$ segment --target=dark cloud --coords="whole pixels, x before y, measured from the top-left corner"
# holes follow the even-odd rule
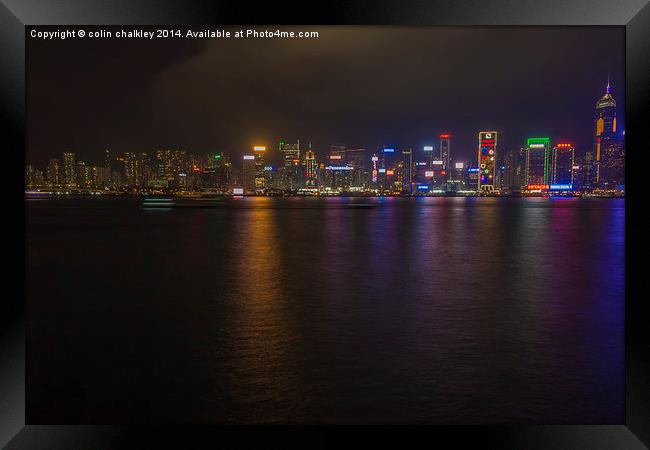
[[[489,128],[501,131],[502,148],[516,147],[526,136],[543,135],[575,141],[580,151],[591,145],[593,109],[610,72],[622,124],[624,91],[624,29],[620,27],[469,27],[465,28],[389,27],[300,27],[321,33],[317,40],[180,40],[28,41],[28,82],[29,158],[38,163],[65,150],[75,150],[81,158],[99,160],[101,150],[108,147],[117,152],[179,147],[195,153],[220,149],[240,154],[256,143],[274,144],[278,138],[312,140],[317,150],[326,150],[332,142],[373,149],[383,143],[418,148],[434,139],[440,131],[450,131],[454,137],[452,156],[473,157],[477,131]]]

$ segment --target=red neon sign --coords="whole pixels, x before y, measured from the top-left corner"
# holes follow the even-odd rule
[[[442,139],[448,139],[450,138],[450,134],[441,134],[438,136]]]
[[[549,186],[548,185],[540,184],[529,184],[527,187],[528,190],[548,190],[549,188]]]

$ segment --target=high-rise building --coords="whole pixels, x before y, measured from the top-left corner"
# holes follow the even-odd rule
[[[111,150],[107,149],[105,150],[104,165],[105,170],[106,168],[105,175],[109,181],[106,182],[106,186],[110,186],[112,182],[112,163],[110,151]]]
[[[445,171],[449,172],[450,168],[450,159],[451,155],[450,150],[450,145],[451,135],[448,133],[444,133],[439,135],[440,141],[440,160],[442,161],[442,165],[441,169]]]
[[[265,160],[266,146],[253,146],[254,159],[255,163],[255,172],[254,183],[256,189],[263,189],[267,188],[267,177],[265,172],[266,162]]]
[[[528,138],[526,148],[526,161],[525,165],[526,185],[529,186],[536,185],[534,186],[548,185],[550,180],[550,147],[551,145],[550,138]]]
[[[365,148],[357,148],[355,149],[346,149],[345,155],[346,155],[347,164],[352,167],[350,185],[356,190],[362,190],[365,186]]]
[[[403,165],[402,170],[402,192],[410,194],[414,193],[413,192],[413,153],[411,148],[406,148],[402,150]]]
[[[63,181],[66,187],[75,187],[77,184],[75,157],[75,154],[72,152],[63,152]]]
[[[54,187],[62,185],[62,179],[61,166],[59,160],[56,158],[49,158],[48,165],[46,171],[46,177],[48,185]]]
[[[87,189],[91,187],[92,180],[91,179],[91,174],[90,167],[82,161],[77,161],[76,173],[77,179],[76,183],[79,188]]]
[[[25,175],[25,186],[29,188],[38,187],[44,186],[45,182],[44,181],[43,172],[32,165],[27,165]]]
[[[503,182],[499,190],[509,193],[515,193],[521,191],[522,186],[526,185],[524,171],[525,173],[525,156],[526,152],[524,147],[520,147],[519,149],[511,149],[505,153],[503,159],[504,173]]]
[[[255,193],[257,176],[256,159],[256,155],[243,155],[242,177],[242,181],[245,194],[250,194]]]
[[[317,165],[315,153],[310,144],[309,148],[305,154],[305,186],[309,188],[313,188],[317,186]]]
[[[479,192],[491,192],[498,188],[496,187],[497,147],[497,141],[498,133],[495,131],[480,131],[478,137],[478,165],[479,171],[477,188]]]
[[[594,136],[595,176],[594,183],[599,187],[609,182],[612,175],[616,178],[616,175],[607,170],[609,167],[608,161],[612,156],[616,159],[620,157],[620,152],[611,149],[617,145],[616,134],[617,130],[616,107],[616,102],[611,93],[610,81],[608,80],[605,93],[596,103],[594,119]]]
[[[575,149],[573,145],[569,143],[559,143],[554,146],[552,151],[551,174],[550,184],[573,185],[573,170],[575,153]]]
[[[282,157],[282,165],[280,172],[279,186],[280,188],[293,191],[301,187],[300,150],[300,145],[299,140],[293,144],[286,143],[283,141],[279,141],[279,150]],[[269,186],[273,183],[267,183]]]

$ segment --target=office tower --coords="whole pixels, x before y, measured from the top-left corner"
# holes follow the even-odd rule
[[[62,183],[62,178],[61,167],[58,158],[50,158],[46,170],[46,174],[47,184],[52,187],[56,186],[60,186]]]
[[[427,164],[427,168],[429,171],[432,167],[432,161],[435,159],[433,154],[434,152],[434,147],[431,145],[427,145],[423,147],[424,157],[425,157],[425,161]]]
[[[586,152],[582,160],[581,168],[582,174],[582,184],[583,190],[589,191],[596,187],[595,181],[596,177],[596,162],[595,157],[593,152]]]
[[[76,183],[79,188],[86,189],[91,186],[91,176],[90,167],[86,165],[84,161],[78,161],[76,168],[76,175],[77,179]]]
[[[110,151],[111,150],[107,149],[105,151],[104,163],[104,167],[106,170],[106,177],[108,178],[108,182],[106,184],[108,187],[112,182],[112,163]]]
[[[479,191],[479,180],[480,170],[478,166],[472,165],[469,161],[465,163],[467,168],[467,172],[466,185],[467,189],[474,191]]]
[[[296,190],[301,186],[300,179],[301,172],[300,167],[300,146],[299,140],[294,144],[290,144],[283,141],[279,141],[279,150],[282,157],[282,166],[280,172],[280,182],[278,183],[280,188],[290,190]],[[271,185],[270,181],[268,184]]]
[[[496,190],[496,169],[497,143],[498,133],[495,131],[481,131],[478,136],[478,165],[479,171],[477,189],[480,192],[490,192]]]
[[[530,189],[530,186],[545,186],[549,184],[550,178],[550,147],[551,143],[549,138],[528,138],[526,148],[526,161],[525,166],[526,184]]]
[[[155,184],[174,189],[182,188],[186,183],[187,173],[191,170],[186,150],[156,150],[154,157],[154,168],[150,167],[148,155],[143,152],[138,159],[140,161],[141,173],[137,178],[146,184],[151,184],[155,177]]]
[[[283,166],[292,166],[293,162],[300,159],[300,145],[298,140],[295,144],[284,143],[286,142],[280,140],[279,145],[279,151],[282,156],[283,160]]]
[[[243,155],[242,178],[242,182],[245,194],[253,194],[255,191],[257,178],[256,155]]]
[[[610,149],[616,144],[616,133],[617,129],[616,114],[616,102],[611,93],[610,81],[608,80],[605,93],[596,103],[594,119],[594,138],[595,172],[594,183],[598,187],[608,182],[607,177],[611,175],[606,168],[603,174],[603,166],[607,166],[607,159],[612,155],[619,154]]]
[[[340,144],[336,144],[330,146],[330,152],[328,160],[328,165],[324,167],[324,182],[322,186],[326,192],[344,192],[349,190],[351,182],[351,173],[354,169],[347,164],[347,154],[346,147]]]
[[[254,162],[255,170],[254,183],[256,189],[263,189],[267,188],[267,183],[265,170],[266,164],[265,158],[266,148],[265,146],[253,146]]]
[[[459,186],[462,188],[466,188],[466,178],[467,168],[463,161],[457,161],[455,162],[450,162],[451,167],[450,172],[450,178],[451,180],[459,182]]]
[[[29,188],[38,187],[44,186],[45,182],[42,171],[36,168],[32,165],[27,165],[25,175],[25,186]]]
[[[135,187],[138,185],[137,168],[137,157],[135,153],[130,152],[126,152],[123,159],[124,163],[125,173],[125,182],[128,187]]]
[[[440,160],[442,161],[442,165],[441,169],[444,171],[449,172],[450,168],[450,156],[451,158],[450,149],[450,140],[451,138],[449,133],[444,133],[439,135],[440,141]]]
[[[406,193],[413,194],[413,158],[412,160],[413,153],[411,148],[406,148],[402,150],[403,165],[402,170],[402,191]]]
[[[365,149],[361,148],[355,149],[346,149],[346,157],[347,163],[352,169],[350,176],[350,186],[356,190],[362,190],[365,186]]]
[[[373,188],[377,188],[378,184],[378,176],[379,162],[379,158],[377,154],[376,153],[372,155],[371,160],[371,184]]]
[[[573,185],[573,172],[575,149],[573,145],[569,143],[559,143],[553,147],[552,153],[551,170],[551,177],[550,184]]]
[[[71,152],[63,152],[63,183],[68,187],[75,187],[77,184],[75,165],[75,154]]]
[[[305,154],[305,186],[309,188],[313,188],[317,186],[317,165],[315,153],[310,144],[309,148]]]

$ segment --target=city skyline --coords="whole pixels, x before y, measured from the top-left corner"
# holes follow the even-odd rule
[[[490,28],[415,29],[370,27],[317,27],[321,31],[319,40],[270,43],[170,41],[159,43],[100,41],[28,42],[28,57],[32,63],[28,76],[28,118],[27,163],[42,165],[56,151],[73,151],[83,160],[98,162],[107,147],[117,153],[151,151],[161,148],[181,148],[191,153],[219,151],[241,156],[256,142],[272,147],[280,140],[311,142],[318,153],[326,151],[333,142],[370,150],[381,144],[417,148],[436,143],[438,133],[451,132],[456,156],[469,159],[474,152],[476,130],[500,130],[502,148],[517,148],[528,136],[553,136],[556,141],[572,141],[580,152],[591,148],[593,98],[602,93],[608,74],[619,103],[619,129],[624,130],[623,41],[621,31],[613,28],[576,29]]]

